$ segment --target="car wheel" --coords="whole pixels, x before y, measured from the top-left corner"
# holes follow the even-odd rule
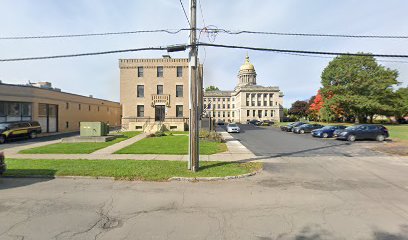
[[[384,135],[378,135],[376,138],[377,141],[381,142],[385,140],[385,139]]]
[[[0,135],[0,144],[1,144],[5,143],[5,139],[6,141],[5,136],[1,135]]]
[[[300,133],[303,134],[306,132],[304,130],[300,130]]]
[[[328,133],[323,133],[322,136],[324,138],[328,138]]]
[[[349,135],[347,139],[348,141],[353,142],[357,139],[356,138],[354,135]]]
[[[32,132],[29,134],[29,138],[32,139],[36,138],[37,137],[37,133],[36,132]]]

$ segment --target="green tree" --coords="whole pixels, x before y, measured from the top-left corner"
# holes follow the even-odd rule
[[[294,102],[288,112],[289,114],[294,116],[298,118],[306,117],[308,116],[309,104],[307,101],[299,101],[299,100]]]
[[[398,84],[397,78],[398,76],[398,71],[387,68],[378,64],[373,56],[338,56],[332,60],[324,70],[321,77],[321,82],[323,86],[322,93],[326,102],[325,107],[335,106],[343,111],[346,116],[354,116],[361,122],[366,122],[368,116],[372,121],[374,114],[387,114],[393,110],[393,99],[395,94],[392,88]]]
[[[397,118],[401,118],[407,116],[408,116],[408,87],[404,87],[406,88],[399,88],[396,92],[396,94],[394,104],[395,109],[394,114],[396,117]]]
[[[212,86],[208,86],[205,90],[205,92],[213,91],[217,91],[220,89],[218,87],[211,85]]]

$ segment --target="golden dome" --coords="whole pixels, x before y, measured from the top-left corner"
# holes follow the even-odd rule
[[[246,57],[245,63],[240,67],[240,70],[248,70],[255,71],[254,65],[250,63],[248,54]]]

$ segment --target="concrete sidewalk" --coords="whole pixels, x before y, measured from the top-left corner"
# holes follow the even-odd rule
[[[142,133],[138,135],[126,140],[120,142],[107,147],[96,151],[90,154],[95,155],[105,155],[112,154],[117,151],[128,146],[141,140],[147,136],[147,134],[146,133]]]

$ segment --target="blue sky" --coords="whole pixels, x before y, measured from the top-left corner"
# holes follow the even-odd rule
[[[303,32],[345,34],[355,34],[408,35],[408,0],[341,0],[336,1],[318,0],[268,0],[237,1],[201,0],[204,22],[198,10],[198,26],[210,25],[233,30],[250,30],[284,32]],[[152,0],[148,1],[122,0],[111,1],[103,0],[0,0],[0,36],[9,36],[88,33],[157,29],[175,29],[188,27],[179,0]],[[0,80],[7,83],[22,83],[44,81],[52,82],[54,86],[71,92],[119,101],[119,79],[118,58],[131,58],[161,57],[166,52],[138,52],[132,53],[54,60],[0,63]],[[0,58],[8,58],[76,53],[155,46],[162,46],[188,42],[188,33],[183,33],[176,35],[152,34],[66,39],[30,40],[0,40]],[[248,51],[251,61],[255,66],[258,76],[258,84],[268,86],[279,86],[285,95],[284,101],[287,108],[295,100],[308,98],[315,93],[320,86],[320,74],[330,59],[295,56],[285,54]],[[314,50],[319,51],[356,52],[360,51],[384,54],[408,54],[407,40],[315,38],[249,35],[219,35],[215,39],[215,43],[275,48]],[[204,65],[205,86],[215,85],[225,90],[233,89],[237,82],[237,72],[245,57],[247,51],[243,50],[208,48],[200,50],[200,60]],[[397,63],[381,62],[387,67],[397,69],[400,73],[399,80],[405,87],[408,83],[408,63]],[[172,57],[187,57],[187,52],[171,54]],[[188,9],[188,0],[183,0],[184,5]],[[208,41],[204,36],[201,41]]]

